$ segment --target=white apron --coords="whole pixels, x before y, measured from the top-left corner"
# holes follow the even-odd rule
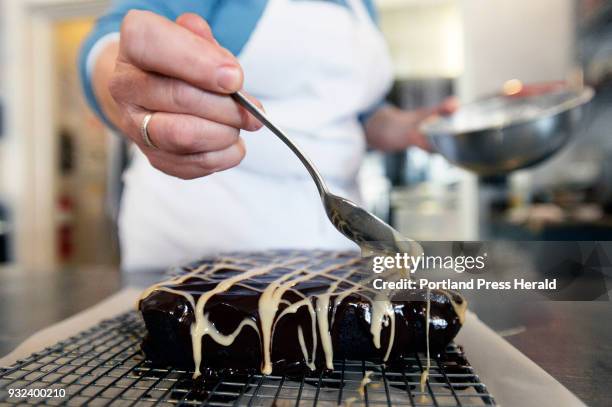
[[[247,148],[247,156],[239,167],[196,180],[184,181],[168,176],[152,168],[140,150],[135,151],[132,164],[124,176],[125,186],[119,222],[123,269],[130,270],[166,267],[197,259],[204,255],[226,251],[283,248],[305,248],[347,249],[356,247],[337,231],[328,221],[313,183],[303,166],[285,145],[266,129],[254,133],[242,132]],[[268,114],[314,161],[333,192],[359,202],[359,193],[356,178],[365,150],[365,136],[357,115],[373,106],[384,97],[392,81],[392,69],[384,39],[368,14],[361,0],[348,0],[350,8],[324,1],[270,0],[262,16],[239,58],[245,73],[245,89],[261,100]]]

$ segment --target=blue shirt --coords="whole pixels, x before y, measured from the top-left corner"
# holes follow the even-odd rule
[[[87,57],[92,48],[99,39],[108,34],[120,31],[122,20],[129,10],[136,9],[151,11],[174,21],[181,15],[188,12],[198,14],[207,20],[217,41],[238,57],[249,39],[265,9],[269,0],[173,0],[169,1],[159,0],[114,0],[108,12],[97,21],[95,27],[83,44],[79,60],[79,70],[84,92],[88,102],[97,115],[108,124],[95,97],[86,66]],[[363,0],[365,5],[373,19],[378,20],[372,0]],[[325,1],[332,2],[344,7],[348,7],[347,0],[291,0],[295,1]]]

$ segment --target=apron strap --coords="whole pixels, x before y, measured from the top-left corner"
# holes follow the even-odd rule
[[[369,23],[370,24],[374,24],[373,16],[371,16],[364,3],[365,0],[346,0],[348,6],[354,13],[360,21]]]

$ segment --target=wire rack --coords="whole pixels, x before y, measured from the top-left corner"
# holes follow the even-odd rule
[[[223,378],[203,386],[195,386],[189,371],[154,367],[140,353],[140,342],[146,330],[137,312],[130,312],[106,321],[95,327],[30,356],[11,367],[0,370],[0,405],[139,406],[193,406],[197,405],[218,406],[349,406],[354,405],[377,406],[474,406],[495,405],[495,401],[465,358],[461,348],[453,344],[449,346],[443,358],[432,359],[429,380],[421,393],[420,378],[425,365],[425,357],[419,354],[409,357],[392,367],[366,361],[336,360],[334,373],[317,375],[305,374],[301,377],[267,376],[256,374]],[[52,389],[66,391],[64,396],[54,395],[47,397],[9,397],[9,389]],[[372,382],[363,387],[365,372]]]

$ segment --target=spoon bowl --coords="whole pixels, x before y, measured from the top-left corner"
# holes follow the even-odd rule
[[[396,230],[376,216],[347,199],[333,194],[329,193],[322,197],[325,210],[329,219],[337,230],[360,247],[364,255],[399,253],[407,253],[413,256],[417,256],[422,253],[422,248],[417,242],[404,238]]]

